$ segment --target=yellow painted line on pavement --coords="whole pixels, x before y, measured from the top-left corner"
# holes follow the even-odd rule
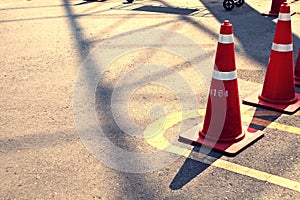
[[[268,173],[251,168],[232,163],[224,160],[219,159],[212,163],[212,166],[218,167],[223,169],[250,177],[263,181],[284,187],[293,190],[300,192],[300,184],[299,182]]]
[[[178,112],[172,113],[164,117],[162,117],[150,124],[144,132],[144,136],[146,141],[151,145],[159,150],[163,150],[182,156],[196,160],[206,164],[236,173],[250,177],[286,188],[300,192],[300,183],[289,179],[251,168],[240,165],[224,160],[213,157],[188,149],[171,144],[164,136],[165,131],[176,124],[184,120],[206,114],[204,110],[190,110],[185,112]]]

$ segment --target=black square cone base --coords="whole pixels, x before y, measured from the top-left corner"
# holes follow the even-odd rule
[[[287,114],[294,114],[300,107],[300,94],[295,93],[296,98],[298,99],[295,103],[288,105],[278,104],[274,104],[264,101],[260,100],[258,97],[260,93],[259,92],[261,91],[257,91],[252,95],[242,100],[242,103],[245,104],[257,107],[261,107],[281,112]]]
[[[200,146],[204,145],[203,146],[211,148],[216,151],[220,152],[227,156],[234,156],[236,155],[249,146],[264,136],[263,132],[255,129],[250,128],[246,131],[247,127],[243,127],[243,129],[245,133],[245,137],[241,140],[237,142],[233,143],[223,143],[213,142],[206,140],[198,135],[198,134],[201,129],[202,131],[201,126],[196,126],[192,128],[183,133],[179,135],[179,141],[182,142],[193,145]]]

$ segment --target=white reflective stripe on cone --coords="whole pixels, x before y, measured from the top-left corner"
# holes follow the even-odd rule
[[[278,20],[285,21],[291,21],[291,17],[290,13],[279,13]]]
[[[229,72],[223,72],[215,70],[213,70],[213,78],[217,80],[233,80],[237,79],[237,77],[236,70]]]
[[[273,43],[272,46],[272,50],[280,52],[288,52],[293,51],[293,44],[279,44]]]
[[[233,43],[233,34],[219,34],[218,42],[224,44],[229,44]]]

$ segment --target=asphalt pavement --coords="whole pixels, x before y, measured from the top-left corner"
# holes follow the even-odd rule
[[[196,199],[300,199],[300,110],[291,115],[242,104],[240,106],[243,125],[262,131],[265,136],[234,156],[229,157],[206,148],[192,146],[178,141],[179,135],[202,123],[205,115],[207,99],[218,41],[220,27],[224,20],[229,20],[233,27],[235,57],[240,99],[259,92],[264,80],[277,21],[277,17],[268,17],[260,15],[271,9],[271,1],[250,0],[230,11],[223,9],[222,1],[208,0],[137,0],[132,3],[118,0],[106,1],[62,0],[5,0],[0,3],[1,68],[0,82],[0,199]],[[291,22],[295,63],[300,49],[300,1],[289,1],[292,13]],[[296,87],[295,92],[300,93],[300,89]]]

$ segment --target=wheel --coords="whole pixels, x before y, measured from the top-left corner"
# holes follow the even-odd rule
[[[127,0],[128,3],[133,3],[134,0]]]
[[[232,0],[224,0],[223,3],[223,7],[227,10],[232,10],[234,7],[234,1]]]
[[[245,1],[243,0],[239,0],[236,2],[236,6],[239,7],[243,5]]]

